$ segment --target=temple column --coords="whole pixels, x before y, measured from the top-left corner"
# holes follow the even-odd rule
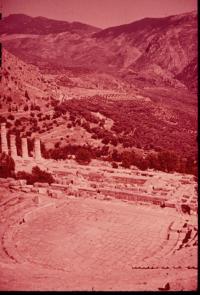
[[[24,159],[28,159],[28,149],[27,138],[22,138],[22,158]]]
[[[42,158],[41,152],[41,148],[40,139],[39,138],[35,138],[34,145],[34,156],[35,160],[41,160]]]
[[[12,134],[10,136],[10,146],[11,156],[13,159],[17,158],[17,153],[16,140],[16,136]]]
[[[2,154],[4,151],[7,155],[8,153],[8,149],[7,134],[6,127],[6,123],[2,123],[1,126],[1,146]]]

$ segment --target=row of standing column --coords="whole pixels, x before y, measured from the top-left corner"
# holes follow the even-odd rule
[[[2,125],[1,123],[1,147],[3,153],[4,151],[7,155],[9,152],[7,138],[6,126],[4,122]],[[14,135],[10,135],[10,149],[11,155],[14,159],[18,157],[17,153],[16,140],[16,136]],[[39,138],[35,138],[34,145],[34,157],[36,160],[40,160],[42,158],[41,153],[41,149],[40,140]],[[22,138],[22,157],[23,159],[27,159],[29,158],[28,151],[28,147],[27,138]]]

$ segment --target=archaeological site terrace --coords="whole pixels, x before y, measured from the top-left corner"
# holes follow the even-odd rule
[[[41,154],[39,138],[35,138],[33,158],[28,155],[27,138],[22,138],[22,156],[17,155],[15,136],[10,135],[10,148],[7,141],[7,132],[5,124],[1,124],[1,151],[11,155],[15,162],[16,171],[24,171],[29,172],[36,165],[42,169],[51,172],[55,178],[55,182],[51,184],[38,182],[31,185],[24,180],[11,178],[0,178],[0,203],[1,217],[0,236],[1,240],[0,251],[0,290],[132,290],[136,291],[168,289],[173,290],[197,290],[197,259],[198,237],[197,212],[197,185],[193,176],[176,173],[166,173],[152,170],[142,171],[136,168],[128,169],[113,169],[109,163],[102,163],[94,159],[89,165],[79,165],[73,160],[60,160],[44,159]],[[188,205],[189,212],[183,212],[183,205]]]

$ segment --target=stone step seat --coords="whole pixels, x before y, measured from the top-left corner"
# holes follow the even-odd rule
[[[162,244],[159,244],[160,239],[158,239],[152,242],[153,243],[148,244],[146,249],[145,252],[144,254],[143,252],[143,256],[141,260],[142,261],[148,261],[148,259],[150,259],[156,255],[157,255],[157,254],[160,250],[162,246],[160,245]]]
[[[178,236],[178,239],[177,244],[174,250],[175,251],[182,249],[180,247],[184,246],[183,245],[183,241],[186,235],[186,231],[182,231],[184,232],[180,232]]]
[[[198,238],[198,232],[194,230],[194,228],[191,229],[191,234],[189,240],[185,243],[183,244],[183,248],[190,246],[192,246],[194,242],[196,242]],[[185,235],[186,237],[186,232]]]
[[[179,251],[173,254],[161,257],[157,257],[155,256],[150,260],[139,262],[134,263],[132,264],[136,267],[147,267],[151,268],[152,267],[160,269],[174,269],[193,268],[197,268],[198,264],[197,258],[196,257],[196,253],[193,253],[193,257],[191,259],[191,250],[188,248],[186,248],[190,250],[184,253]],[[183,249],[182,251],[186,250],[187,249]]]
[[[13,195],[11,193],[11,197],[5,198],[1,198],[0,201],[0,210],[3,210],[3,207],[7,205],[5,204],[13,203],[11,202],[16,202],[17,199],[18,201],[18,196],[15,195],[17,194]]]
[[[7,203],[7,206],[3,206],[0,210],[1,215],[1,219],[0,219],[2,223],[7,223],[9,219],[12,219],[12,215],[13,217],[16,213],[17,212],[22,209],[24,205],[23,202],[18,201],[17,203],[11,204],[9,202],[9,206]]]
[[[4,238],[4,234],[5,232],[8,228],[7,224],[1,224],[0,229],[0,262],[9,263],[7,264],[11,263],[15,263],[14,261],[10,259],[10,258],[7,254],[5,250],[3,236]]]
[[[192,235],[190,239],[184,247],[193,246],[194,243],[198,241],[198,232],[193,230],[192,233]]]
[[[9,184],[7,188],[1,187],[1,182],[0,185],[0,209],[2,204],[3,205],[6,202],[15,197],[16,197],[16,194],[12,194],[12,193],[9,189]]]
[[[180,217],[179,219],[174,221],[171,225],[169,230],[172,231],[178,231],[182,229],[184,223],[185,223]]]
[[[195,204],[197,204],[197,200],[196,199],[192,199],[191,198],[190,203]]]
[[[166,258],[163,262],[169,266],[169,267],[173,267],[177,265],[184,267],[182,268],[190,266],[193,267],[197,267],[198,262],[196,257],[196,253],[193,252],[193,254],[191,252],[191,249],[189,248],[184,248],[180,250],[182,251],[177,251],[170,256],[166,257]],[[192,257],[191,254],[194,255]]]
[[[49,207],[51,211],[52,206],[54,209],[55,203],[53,202],[46,202],[41,205],[42,206],[36,207],[32,207],[32,209],[31,210],[27,210],[27,212],[25,212],[24,217],[23,216],[25,222],[27,222],[33,219],[37,218],[37,215],[42,213],[42,214],[44,217],[46,213],[48,216],[48,211]]]
[[[181,202],[184,203],[188,203],[188,199],[182,198],[181,197]]]
[[[24,210],[28,210],[32,205],[31,202],[23,202],[25,203],[20,203],[15,205],[15,207],[8,208],[10,209],[6,211],[5,217],[3,217],[2,221],[1,230],[3,227],[5,228],[10,226],[10,224],[16,224],[17,220],[18,221],[20,222],[23,218],[23,214]]]
[[[167,229],[166,229],[159,234],[154,236],[152,240],[147,246],[145,253],[145,256],[143,256],[143,259],[148,261],[150,259],[153,257],[158,257],[156,256],[162,257],[162,253],[164,253],[167,251],[169,251],[173,245],[173,242],[171,246],[171,241],[166,241],[167,233]],[[154,220],[153,220],[149,222],[151,223],[152,222],[157,222]],[[158,224],[159,224],[159,220],[157,220]],[[168,243],[168,249],[166,246]],[[142,235],[140,230],[140,235]],[[170,245],[170,248],[169,247]]]
[[[1,216],[4,217],[5,215],[6,219],[6,220],[11,219],[13,218],[11,217],[17,215],[15,214],[21,211],[19,210],[21,210],[26,206],[30,206],[32,200],[28,199],[21,200],[19,199],[17,200],[19,201],[13,204],[7,204],[7,206],[4,206],[3,211],[2,209]]]
[[[176,232],[170,232],[169,236],[169,240],[167,242],[167,246],[163,249],[162,253],[158,253],[163,257],[165,257],[171,255],[176,247],[179,239],[179,234]]]
[[[148,259],[153,257],[162,250],[163,246],[164,243],[165,245],[166,235],[166,231],[167,230],[163,231],[159,234],[153,236],[150,243],[148,244],[146,253],[144,259],[144,260],[148,260]]]
[[[25,259],[18,253],[16,248],[14,244],[13,243],[13,237],[17,231],[19,229],[15,226],[17,225],[10,225],[6,230],[3,236],[2,244],[4,251],[7,255],[10,260],[12,260],[13,263],[20,263],[25,261]]]
[[[10,217],[8,223],[4,223],[4,228],[2,236],[1,234],[1,239],[2,243],[1,244],[3,248],[4,253],[6,253],[7,257],[15,263],[18,262],[24,262],[24,260],[22,256],[18,254],[14,245],[13,244],[13,235],[17,232],[21,222],[23,222],[23,216],[32,209],[32,210],[36,209],[34,205],[29,203],[25,203],[23,208],[22,205],[19,209],[14,212],[14,215],[12,215],[12,220]]]
[[[9,209],[3,211],[4,215],[4,220],[1,221],[0,234],[0,242],[1,240],[0,249],[0,261],[2,261],[6,263],[16,263],[16,259],[15,261],[13,254],[15,253],[15,249],[12,254],[7,253],[7,247],[4,245],[8,245],[9,248],[13,247],[12,239],[11,241],[10,238],[12,235],[11,233],[17,228],[18,224],[22,219],[23,214],[28,210],[30,210],[30,206],[31,206],[30,200],[23,200],[26,202],[17,203],[13,206],[9,206]],[[7,239],[9,236],[9,243],[7,243]],[[13,198],[9,200],[13,200],[17,198]]]
[[[177,237],[174,232],[173,234],[174,236],[170,238],[172,239],[166,240],[165,239],[159,248],[154,255],[149,257],[147,260],[148,263],[156,263],[156,261],[158,261],[163,260],[166,256],[170,256],[173,250],[176,245],[177,241]]]

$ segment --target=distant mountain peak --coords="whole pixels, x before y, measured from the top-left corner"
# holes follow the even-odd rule
[[[34,64],[45,70],[56,67],[65,67],[82,68],[117,75],[123,74],[124,79],[128,79],[129,83],[134,84],[167,85],[180,87],[180,83],[185,85],[189,88],[192,82],[192,89],[196,90],[196,71],[197,57],[197,14],[194,12],[160,18],[151,18],[147,17],[132,23],[100,30],[79,22],[70,22],[52,20],[42,17],[33,18],[25,15],[15,15],[5,18],[0,30],[9,35],[0,36],[3,46],[26,62]]]
[[[116,37],[124,33],[126,34],[130,34],[136,32],[136,31],[140,31],[144,29],[157,29],[155,28],[161,29],[166,27],[172,23],[173,21],[173,25],[176,25],[175,21],[180,21],[187,18],[196,18],[197,20],[197,13],[194,11],[186,13],[177,15],[173,15],[164,17],[154,18],[150,17],[146,17],[142,19],[134,21],[130,23],[112,27],[102,30],[93,34],[94,37],[98,38],[102,38],[110,36]]]
[[[77,22],[73,22],[71,23],[66,21],[50,19],[42,16],[33,17],[23,14],[10,14],[9,16],[3,17],[2,22],[1,20],[0,34],[28,34],[45,35],[49,34],[60,33],[70,31],[68,32],[85,33],[94,33],[99,31],[101,29],[83,23]]]

